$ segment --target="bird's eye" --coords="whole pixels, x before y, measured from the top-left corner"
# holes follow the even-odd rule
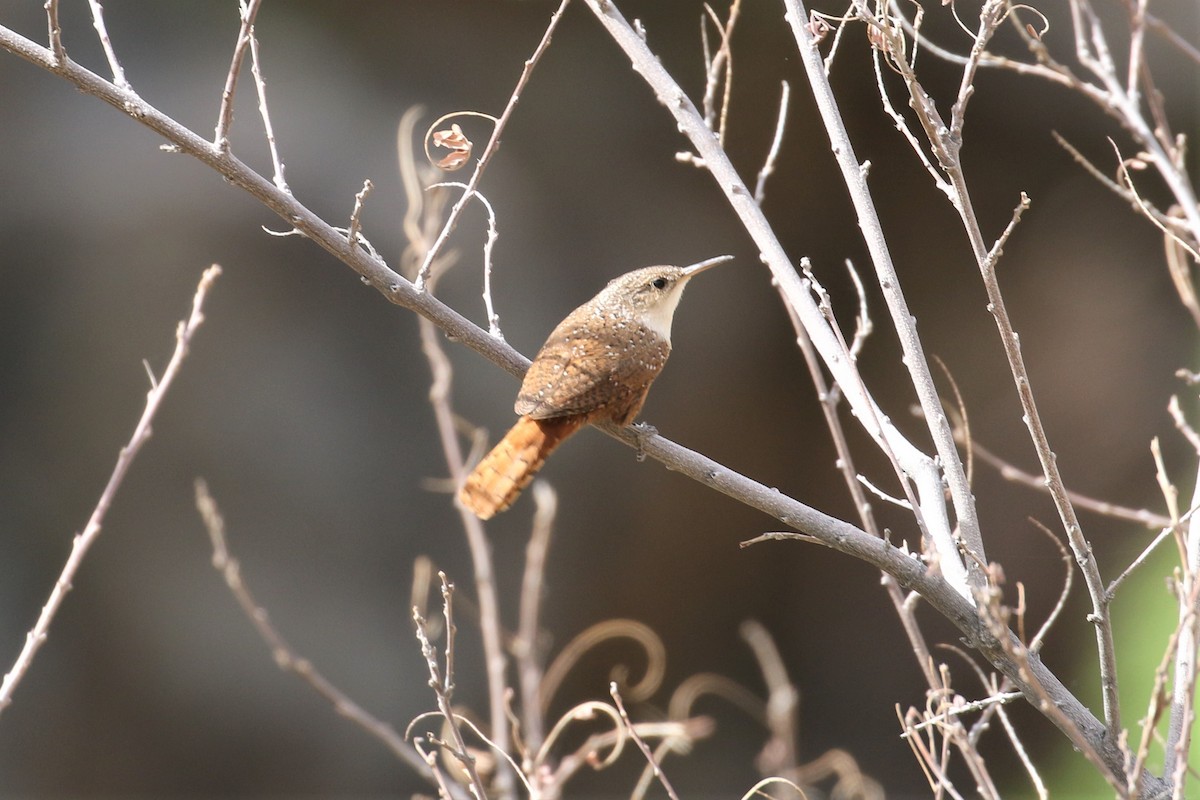
[[[652,286],[656,289],[661,290],[666,288],[668,281],[666,278],[661,277],[652,281]]]

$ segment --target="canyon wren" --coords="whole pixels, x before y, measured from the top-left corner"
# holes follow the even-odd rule
[[[670,333],[674,313],[687,282],[701,272],[733,258],[722,255],[687,267],[655,266],[635,270],[612,280],[599,294],[570,313],[550,334],[526,373],[514,407],[520,419],[468,477],[458,496],[463,505],[484,521],[509,507],[540,469],[551,452],[569,436],[588,423],[608,421],[624,427],[638,415],[651,384],[663,368],[671,350]]]

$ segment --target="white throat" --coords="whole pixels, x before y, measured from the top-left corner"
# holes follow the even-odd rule
[[[641,321],[644,326],[655,333],[669,345],[671,340],[671,331],[674,314],[682,295],[686,281],[679,281],[661,301],[646,309],[642,317]]]

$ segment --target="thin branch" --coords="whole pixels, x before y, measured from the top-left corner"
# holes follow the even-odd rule
[[[619,713],[631,738],[643,753],[648,763],[666,791],[671,800],[679,800],[679,797],[653,754],[644,740],[638,733],[625,708],[616,681],[610,683],[610,693],[613,698]]]
[[[1133,508],[1094,498],[1076,491],[1068,490],[1068,495],[1075,506],[1104,516],[1136,523],[1149,528],[1159,528],[1168,527],[1172,524],[1169,518],[1146,509]],[[1048,492],[1044,477],[1025,471],[1006,461],[976,441],[972,441],[973,453],[983,462],[995,468],[1005,480],[1021,484],[1042,492]]]
[[[228,153],[230,148],[229,133],[233,119],[235,94],[242,64],[253,37],[253,29],[254,21],[263,0],[239,0],[241,24],[222,95],[221,103],[213,142],[219,152]]]
[[[755,203],[761,206],[765,198],[766,183],[775,170],[775,165],[780,149],[786,126],[790,95],[790,85],[786,80],[781,82],[782,86],[777,122],[773,139],[763,165],[758,174],[754,194]]]
[[[1068,549],[1050,529],[1036,520],[1031,520],[1037,529],[1043,533],[1056,547],[1064,564],[1064,577],[1063,586],[1058,599],[1054,607],[1029,643],[1029,650],[1033,653],[1039,653],[1045,640],[1046,636],[1055,623],[1065,607],[1073,584],[1073,575],[1072,558]]]
[[[1147,27],[1156,34],[1160,36],[1174,47],[1181,53],[1200,66],[1200,50],[1185,39],[1170,25],[1154,15],[1146,12],[1145,19]]]
[[[374,188],[373,183],[368,179],[364,181],[363,188],[356,194],[347,232],[348,245],[352,248],[357,246],[361,227],[361,215],[366,198]]]
[[[1142,158],[1127,159],[1122,156],[1115,142],[1110,137],[1109,141],[1117,157],[1118,167],[1118,174],[1122,179],[1133,200],[1136,210],[1162,231],[1166,236],[1174,240],[1178,246],[1186,250],[1195,261],[1200,261],[1200,253],[1195,245],[1188,242],[1173,230],[1173,226],[1159,220],[1171,220],[1168,216],[1159,211],[1154,205],[1142,197],[1135,185],[1129,171],[1131,163],[1136,164],[1141,167]]]
[[[434,751],[423,749],[424,737],[415,737],[413,746],[427,765],[433,776],[438,789],[439,795],[444,800],[450,800],[455,796],[452,792],[451,786],[439,765],[437,755]]]
[[[47,14],[48,40],[53,55],[55,67],[65,62],[66,56],[65,50],[62,40],[62,32],[58,16],[59,0],[45,0],[44,7]]]
[[[109,479],[83,531],[75,536],[70,554],[34,626],[26,636],[25,643],[14,664],[0,684],[0,714],[11,703],[14,691],[29,669],[36,654],[46,640],[51,625],[73,583],[87,553],[100,534],[106,515],[132,464],[151,435],[152,422],[181,367],[196,331],[204,321],[203,304],[211,287],[222,270],[215,263],[203,273],[194,296],[190,315],[177,325],[175,349],[160,379],[153,381],[147,396],[146,405],[129,441],[121,450]]]
[[[470,190],[466,185],[459,182],[446,181],[433,184],[428,188],[445,187],[461,188],[466,193],[462,196],[468,200],[472,197],[477,198],[484,207],[488,218],[487,234],[483,250],[483,272],[484,282],[483,295],[490,334],[503,342],[504,338],[499,323],[499,317],[495,310],[492,295],[491,277],[493,264],[492,257],[493,249],[498,235],[495,210],[483,194],[475,190]]]
[[[1181,302],[1191,315],[1195,325],[1200,329],[1200,297],[1198,297],[1192,271],[1193,260],[1185,257],[1184,252],[1191,254],[1195,248],[1186,248],[1179,241],[1178,235],[1167,233],[1164,237],[1164,250],[1169,273]]]
[[[505,705],[507,659],[505,655],[500,627],[499,604],[490,547],[482,524],[475,515],[456,502],[455,506],[465,533],[472,560],[485,658],[488,692],[491,737],[500,751],[507,753],[511,742]],[[422,348],[430,364],[433,379],[429,395],[449,472],[455,486],[461,485],[467,473],[449,400],[452,371],[451,363],[441,347],[437,330],[430,320],[421,318],[419,325]],[[496,774],[502,794],[509,795],[513,776],[504,763]]]
[[[542,704],[539,697],[539,688],[543,678],[541,655],[539,646],[541,630],[539,620],[544,582],[545,565],[557,509],[557,495],[548,483],[538,480],[532,486],[535,508],[531,535],[527,545],[525,567],[523,572],[519,608],[519,624],[513,647],[521,695],[522,716],[527,746],[532,751],[540,750],[544,740],[544,721]]]
[[[823,414],[837,453],[837,465],[856,508],[863,529],[874,537],[883,538],[875,520],[873,508],[858,478],[848,440],[837,411],[842,395],[837,386],[829,388],[817,354],[794,309],[788,304],[787,309],[802,353],[821,404]],[[916,619],[913,606],[905,602],[905,595],[893,577],[884,572],[883,582],[908,638],[918,664],[932,689],[937,679],[928,645]],[[855,269],[847,262],[859,299],[859,311],[854,342],[849,352],[853,358],[870,333],[873,327],[866,300],[865,291]]]
[[[1200,648],[1200,519],[1193,515],[1185,530],[1185,562],[1182,566],[1182,581],[1178,591],[1179,618],[1178,627],[1178,646],[1174,658],[1173,689],[1165,752],[1164,774],[1172,782],[1175,798],[1184,798],[1184,788],[1195,713],[1194,708],[1195,693],[1198,678],[1197,659]],[[1200,481],[1198,481],[1192,501],[1193,508],[1200,503]]]
[[[1168,403],[1168,411],[1171,416],[1175,426],[1194,449],[1199,456],[1200,454],[1200,435],[1187,421],[1182,411],[1177,395],[1172,395]]]
[[[127,81],[123,69],[118,60],[105,26],[102,7],[98,0],[89,0],[93,20],[93,24],[113,75],[113,83],[120,88],[130,89],[130,85]]]
[[[1146,66],[1144,59],[1144,43],[1146,28],[1146,20],[1147,0],[1132,0],[1129,4],[1130,14],[1130,33],[1129,56],[1127,67],[1126,93],[1134,105],[1140,104],[1140,78]]]
[[[1147,712],[1140,722],[1141,732],[1138,748],[1134,754],[1126,770],[1127,788],[1129,794],[1134,795],[1139,791],[1145,765],[1148,759],[1156,728],[1161,720],[1166,701],[1165,687],[1169,679],[1170,666],[1177,649],[1181,628],[1177,627],[1170,636],[1162,657],[1155,671]],[[1163,771],[1166,776],[1170,771]]]
[[[284,175],[284,165],[280,157],[267,103],[265,79],[262,74],[258,40],[252,25],[249,31],[251,59],[251,71],[254,78],[258,100],[258,105],[269,150],[273,167],[273,180],[275,184],[281,191],[290,192],[289,188]]]
[[[1031,781],[1040,800],[1047,800],[1049,793],[1044,781],[1037,769],[1024,744],[1020,739],[1007,711],[999,704],[995,709],[1007,736]]]
[[[1117,589],[1134,570],[1143,564],[1158,546],[1163,541],[1174,532],[1174,528],[1169,526],[1164,528],[1159,533],[1130,564],[1121,574],[1111,582],[1105,591],[1110,599],[1114,597]]]
[[[461,718],[453,712],[451,701],[453,689],[452,675],[448,672],[443,675],[437,659],[436,651],[426,631],[426,622],[415,607],[413,617],[417,637],[430,675],[429,686],[434,690],[439,709],[453,740],[453,755],[459,762],[468,777],[471,791],[476,800],[486,800],[487,792],[476,766],[476,759],[469,753],[459,725]],[[450,612],[449,587],[443,574],[439,573],[443,583],[443,590],[447,639],[445,650],[448,667],[453,663],[453,636],[454,626]],[[410,731],[418,721],[409,724]]]
[[[476,190],[484,172],[499,147],[502,134],[535,67],[549,45],[553,34],[570,0],[562,0],[561,4],[553,14],[542,38],[525,65],[504,110],[496,121],[490,138],[481,155],[464,193],[453,206],[439,234],[427,252],[418,271],[414,285],[417,293],[424,293],[433,263],[438,256],[450,234],[454,229],[463,210]]]
[[[717,135],[719,144],[724,145],[730,101],[733,65],[730,42],[740,12],[741,0],[732,0],[726,24],[722,24],[710,5],[706,3],[704,9],[721,37],[721,44],[707,65],[705,92],[703,100],[706,124]],[[719,108],[715,102],[716,89],[723,83],[723,95]],[[702,19],[702,27],[707,51],[707,31]]]
[[[906,730],[899,735],[903,739],[907,739],[927,729],[964,715],[985,709],[991,706],[1010,703],[1019,699],[1024,699],[1024,695],[1020,692],[1013,691],[996,694],[978,700],[950,706],[938,714],[924,718],[921,722],[906,726]]]
[[[297,654],[272,624],[266,610],[258,602],[242,578],[240,564],[230,553],[224,519],[205,482],[199,478],[195,483],[196,505],[206,529],[213,549],[212,564],[224,579],[232,595],[270,651],[273,659],[280,669],[294,673],[331,704],[336,712],[381,742],[398,757],[427,779],[433,780],[435,776],[417,751],[405,741],[393,727],[371,715],[330,682],[306,659]],[[461,791],[452,794],[463,797]]]

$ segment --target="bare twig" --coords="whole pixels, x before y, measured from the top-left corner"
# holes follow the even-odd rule
[[[921,722],[906,726],[906,730],[900,734],[901,738],[909,738],[930,727],[938,725],[946,721],[996,705],[1006,704],[1025,697],[1022,693],[1013,691],[996,694],[978,700],[952,705],[936,715],[925,717]]]
[[[1027,647],[1013,637],[1002,637],[1002,647],[1020,668],[1017,675],[1005,670],[1006,674],[1020,688],[1034,707],[1059,727],[1086,758],[1095,766],[1102,777],[1119,792],[1125,788],[1123,778],[1127,754],[1117,738],[1107,736],[1107,732],[1099,739],[1092,738],[1079,728],[1075,720],[1068,718],[1053,697],[1045,684],[1035,680],[1022,687],[1020,676],[1029,674],[1038,662]],[[1001,604],[998,589],[991,589],[988,598],[982,598],[977,607],[985,624],[996,634],[1007,631],[1006,618],[1007,612]],[[1162,783],[1147,774],[1143,774],[1147,795],[1152,797],[1162,789]]]
[[[347,232],[347,237],[348,243],[351,248],[357,246],[361,227],[361,216],[366,197],[370,194],[374,187],[372,182],[368,179],[364,181],[363,188],[355,196],[355,200],[351,215]]]
[[[518,628],[513,647],[521,695],[522,716],[527,746],[534,751],[540,748],[544,740],[544,718],[539,689],[543,677],[541,656],[539,616],[544,586],[545,561],[550,544],[557,507],[557,495],[548,483],[538,480],[533,484],[532,491],[535,503],[535,510],[531,535],[526,550],[526,558],[522,581]]]
[[[439,792],[439,796],[445,800],[450,800],[453,796],[451,788],[444,773],[439,766],[436,752],[423,750],[424,737],[415,737],[413,746],[428,766],[433,776]]]
[[[1072,144],[1056,131],[1050,131],[1055,140],[1072,158],[1079,165],[1092,177],[1115,194],[1127,202],[1139,213],[1146,213],[1151,215],[1154,221],[1160,228],[1165,227],[1178,228],[1180,221],[1163,213],[1155,207],[1142,205],[1136,194],[1124,185],[1112,179],[1102,171],[1085,156]]]
[[[152,422],[181,367],[196,331],[204,321],[203,304],[215,280],[221,273],[221,268],[214,264],[203,273],[194,296],[190,315],[177,325],[175,349],[161,377],[156,381],[152,380],[145,407],[129,441],[121,450],[109,479],[83,531],[75,536],[69,556],[34,626],[26,636],[25,643],[15,662],[0,684],[0,713],[11,703],[14,691],[29,669],[36,654],[47,638],[50,626],[70,589],[88,551],[99,536],[107,513],[133,462],[151,435]]]
[[[212,565],[222,576],[235,599],[269,649],[276,664],[280,669],[294,673],[331,704],[336,712],[381,742],[398,757],[427,779],[433,780],[435,776],[417,751],[405,742],[393,727],[371,715],[330,682],[307,660],[296,653],[271,623],[268,613],[257,601],[243,580],[239,562],[230,554],[224,519],[205,482],[198,478],[195,488],[197,507],[209,536],[213,550]],[[462,798],[462,791],[449,794]]]
[[[273,127],[271,121],[266,95],[266,85],[262,73],[258,39],[251,24],[249,31],[251,59],[251,71],[254,78],[260,113],[273,167],[273,180],[277,188],[284,192],[290,192],[284,173],[284,165],[279,154]]]
[[[882,535],[876,523],[872,506],[858,478],[848,440],[837,411],[842,395],[837,386],[831,388],[827,383],[816,352],[793,308],[789,304],[787,308],[796,336],[796,340],[804,357],[838,456],[837,463],[865,531],[882,539]],[[900,619],[917,661],[931,688],[936,684],[937,679],[929,649],[915,616],[914,605],[907,602],[904,593],[891,575],[883,573],[883,583]],[[855,357],[873,328],[862,283],[857,273],[848,263],[859,299],[859,311],[854,342],[850,349],[850,357]]]
[[[1174,228],[1174,221],[1141,195],[1136,186],[1130,173],[1130,165],[1135,164],[1141,169],[1143,161],[1140,157],[1131,159],[1123,157],[1116,143],[1110,137],[1109,142],[1116,154],[1118,166],[1118,174],[1132,199],[1135,209],[1163,232],[1169,239],[1173,239],[1177,246],[1187,251],[1195,261],[1200,261],[1200,254],[1196,244],[1187,242]]]
[[[1072,490],[1067,491],[1075,507],[1088,510],[1101,515],[1133,522],[1149,528],[1163,528],[1171,525],[1171,520],[1167,517],[1149,510],[1128,507],[1091,497]],[[1044,477],[1027,472],[1004,460],[976,440],[972,442],[973,452],[980,460],[994,467],[1005,480],[1022,484],[1042,492],[1048,492]]]
[[[504,701],[506,686],[505,677],[507,664],[500,628],[499,605],[490,548],[482,524],[475,515],[456,502],[456,507],[466,536],[472,560],[484,650],[488,690],[491,737],[500,752],[509,752],[510,737]],[[448,469],[455,486],[461,485],[467,472],[449,399],[452,371],[450,361],[442,349],[437,329],[429,320],[422,318],[419,325],[423,351],[429,361],[433,379],[429,395]],[[512,773],[502,764],[496,776],[503,794],[508,795],[512,782]]]
[[[671,800],[680,800],[671,783],[659,765],[654,755],[644,740],[638,733],[625,708],[616,681],[610,683],[610,693],[613,698],[621,718],[632,739],[643,753],[654,773],[666,791]]]
[[[1185,256],[1185,251],[1189,256],[1194,252],[1194,248],[1187,248],[1181,244],[1177,235],[1168,231],[1164,236],[1164,250],[1169,273],[1181,302],[1191,315],[1194,323],[1200,329],[1200,297],[1198,297],[1192,270],[1193,260]]]
[[[1192,446],[1200,456],[1200,435],[1188,422],[1183,414],[1177,395],[1172,395],[1168,403],[1168,411],[1171,416],[1176,428]]]
[[[111,70],[114,84],[121,88],[129,89],[130,85],[127,81],[122,67],[119,62],[115,53],[104,22],[102,6],[98,0],[89,0],[93,20],[93,24]]]
[[[1036,528],[1044,534],[1057,548],[1064,563],[1064,576],[1063,587],[1055,605],[1033,638],[1029,640],[1028,645],[1030,652],[1036,654],[1040,652],[1046,636],[1064,609],[1073,584],[1073,572],[1071,555],[1067,548],[1051,530],[1039,522],[1031,519]]]
[[[44,7],[47,14],[48,40],[53,57],[55,66],[63,63],[66,58],[65,49],[62,40],[62,32],[58,16],[59,0],[45,0]]]
[[[1150,13],[1145,13],[1145,21],[1148,28],[1168,42],[1180,52],[1195,63],[1200,65],[1200,50],[1185,39],[1172,27],[1161,19]]]
[[[721,43],[716,52],[708,63],[705,91],[703,102],[706,124],[717,135],[719,143],[723,146],[727,127],[731,90],[733,64],[732,60],[731,39],[740,12],[741,0],[732,0],[727,20],[723,25],[710,5],[706,2],[705,11],[721,37]],[[723,84],[723,96],[719,106],[715,102],[716,89]],[[707,46],[707,32],[702,19],[702,31]]]
[[[487,166],[499,147],[501,136],[536,65],[549,45],[553,34],[570,0],[563,0],[552,16],[542,38],[530,58],[526,60],[523,70],[504,110],[496,121],[490,138],[481,155],[474,171],[466,185],[467,189],[451,209],[442,229],[425,255],[414,282],[415,291],[424,293],[433,263],[456,225],[463,210],[477,188]]]
[[[1181,629],[1177,627],[1170,637],[1155,673],[1146,714],[1141,721],[1141,735],[1138,747],[1126,770],[1127,790],[1129,795],[1134,795],[1138,792],[1151,746],[1154,740],[1154,731],[1161,720],[1167,701],[1165,688],[1169,679],[1170,665],[1176,652]]]
[[[240,27],[224,88],[213,142],[219,152],[228,154],[230,147],[229,134],[234,112],[233,108],[237,85],[243,60],[253,37],[253,27],[255,18],[263,0],[239,0],[240,16]]]
[[[491,277],[493,264],[492,255],[495,242],[498,237],[495,212],[491,204],[483,194],[475,190],[470,190],[464,183],[447,181],[433,184],[428,188],[443,187],[452,187],[464,189],[464,198],[476,197],[485,208],[488,220],[487,235],[483,250],[483,295],[490,334],[503,342],[504,338],[499,323],[499,317],[495,310],[492,295]]]
[[[1115,597],[1116,590],[1132,572],[1136,568],[1145,562],[1158,545],[1174,532],[1174,527],[1166,526],[1156,536],[1117,578],[1112,581],[1106,589],[1106,593],[1111,598]]]
[[[781,81],[782,86],[779,110],[774,136],[763,165],[758,174],[754,194],[754,201],[761,206],[765,198],[766,183],[774,171],[776,162],[780,149],[786,125],[790,96],[790,86],[787,81]]]
[[[426,631],[426,623],[415,607],[413,613],[415,629],[430,676],[429,685],[435,692],[439,709],[453,740],[454,756],[460,763],[469,780],[471,791],[476,800],[487,800],[487,792],[476,767],[476,758],[469,753],[459,725],[462,718],[454,713],[451,701],[454,687],[452,674],[454,625],[451,613],[451,598],[452,586],[446,580],[444,574],[438,573],[442,580],[447,641],[445,647],[447,669],[444,675],[439,665],[436,651]],[[410,731],[416,723],[415,719],[409,726]]]
[[[1031,781],[1040,800],[1047,800],[1049,793],[1044,781],[1037,769],[1024,744],[1019,737],[1008,713],[1001,704],[996,707],[996,713],[1007,736]]]
[[[1172,699],[1165,750],[1164,775],[1171,781],[1175,798],[1185,797],[1184,788],[1195,713],[1194,706],[1198,672],[1196,661],[1200,650],[1200,522],[1194,514],[1185,528],[1185,562],[1182,566],[1182,580],[1178,590],[1178,646],[1175,654]],[[1192,501],[1193,508],[1200,503],[1200,481],[1198,481]]]

